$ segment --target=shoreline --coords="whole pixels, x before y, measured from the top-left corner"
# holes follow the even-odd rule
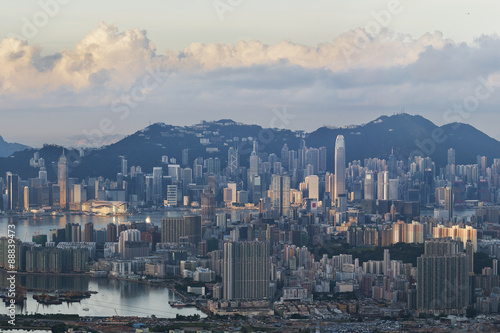
[[[152,282],[148,280],[136,279],[130,279],[109,274],[105,277],[95,277],[88,273],[44,273],[17,272],[16,275],[23,275],[54,276],[77,277],[88,277],[89,279],[94,278],[98,279],[105,278],[109,280],[114,279],[122,281],[143,284],[163,288],[169,290],[184,302],[189,301],[189,297],[176,289],[175,287],[175,283],[169,282]],[[50,290],[38,288],[28,288],[25,286],[21,287],[26,289],[26,291],[31,292],[39,291],[43,290],[47,292],[54,292],[56,289]],[[195,308],[204,314],[208,317],[211,314],[202,306],[195,305]],[[0,271],[8,274],[9,271],[3,268],[0,268]],[[99,293],[99,291],[84,289],[84,291],[89,291]],[[66,290],[58,289],[61,292],[68,292],[73,290]],[[0,290],[7,288],[2,286]]]
[[[63,273],[43,272],[22,272],[16,271],[15,275],[20,275],[27,276],[25,275],[44,276],[75,276],[73,277],[82,276],[87,276],[92,277],[89,273],[85,272],[79,273]],[[0,268],[0,272],[5,272],[7,274],[12,271],[10,271],[4,268]]]

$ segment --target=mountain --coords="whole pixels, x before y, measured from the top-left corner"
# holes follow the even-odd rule
[[[4,140],[2,136],[0,136],[0,157],[7,157],[11,155],[13,153],[17,151],[21,151],[30,147],[21,144],[15,143],[9,143],[5,141]]]
[[[223,169],[227,164],[227,150],[238,143],[240,154],[240,164],[247,167],[250,154],[252,150],[252,139],[257,137],[259,144],[259,153],[266,155],[273,153],[280,157],[281,149],[286,142],[290,150],[297,150],[303,136],[308,147],[327,146],[327,169],[333,172],[334,144],[337,135],[343,135],[345,139],[347,161],[360,160],[371,157],[388,159],[392,149],[397,159],[407,161],[409,156],[430,156],[441,167],[447,164],[447,150],[453,147],[456,151],[456,164],[475,164],[477,155],[486,155],[490,164],[496,158],[500,157],[500,142],[467,124],[457,123],[438,126],[421,116],[405,114],[397,114],[390,116],[382,116],[366,124],[338,128],[322,127],[310,133],[280,129],[267,129],[257,125],[248,125],[225,119],[188,126],[175,126],[162,123],[153,124],[112,144],[96,149],[86,149],[82,158],[77,150],[66,150],[69,162],[69,176],[79,178],[101,176],[111,179],[116,179],[116,175],[121,169],[120,156],[126,156],[129,166],[141,166],[144,173],[151,173],[153,167],[161,165],[162,156],[176,159],[179,165],[182,161],[182,149],[189,148],[188,166],[192,167],[194,158],[201,156],[206,159],[219,157]],[[49,178],[55,180],[57,161],[62,152],[62,147],[46,144],[41,150],[29,149],[16,152],[9,158],[0,158],[0,175],[8,171],[16,172],[23,178],[36,177],[38,169],[29,166],[29,160],[37,150],[45,160]]]
[[[388,158],[393,148],[396,159],[407,161],[408,157],[418,155],[431,158],[441,167],[447,164],[447,151],[450,147],[456,150],[456,164],[475,164],[477,155],[484,155],[488,157],[488,163],[492,162],[494,158],[500,157],[500,142],[486,135],[468,124],[458,123],[448,124],[440,127],[420,115],[411,115],[402,113],[391,116],[382,116],[364,125],[356,126],[350,126],[346,128],[331,128],[323,127],[309,134],[306,141],[308,146],[316,147],[322,145],[327,146],[327,166],[329,170],[333,170],[335,136],[341,135],[345,136],[346,151],[346,161],[363,160],[368,157]]]

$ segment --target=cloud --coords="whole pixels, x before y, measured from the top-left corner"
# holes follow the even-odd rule
[[[41,47],[11,38],[3,39],[0,43],[0,60],[3,65],[0,69],[1,94],[5,96],[14,96],[22,93],[24,99],[27,93],[31,97],[44,96],[60,89],[68,89],[80,94],[96,87],[113,91],[127,89],[142,75],[147,67],[158,66],[168,70],[201,71],[216,70],[222,68],[238,68],[261,65],[287,64],[311,69],[324,68],[334,71],[347,71],[358,69],[389,68],[395,66],[404,66],[416,61],[420,53],[429,48],[439,49],[452,42],[444,39],[440,33],[428,34],[416,40],[404,36],[394,35],[386,31],[360,46],[358,38],[366,32],[359,29],[350,31],[340,36],[332,42],[323,43],[314,48],[287,41],[274,45],[267,45],[258,41],[241,41],[236,44],[212,44],[194,43],[188,48],[181,51],[167,50],[161,55],[157,55],[154,43],[148,39],[146,31],[136,29],[120,32],[116,26],[102,23],[92,31],[71,50],[63,50],[57,54],[41,57]]]
[[[500,79],[500,39],[496,36],[480,36],[472,44],[458,43],[446,38],[439,32],[427,33],[419,38],[398,34],[385,30],[371,37],[362,29],[351,30],[330,41],[311,47],[286,40],[271,46],[258,41],[241,41],[235,44],[216,43],[212,44],[194,43],[184,50],[166,50],[158,51],[143,29],[120,31],[116,26],[102,23],[71,49],[62,50],[57,54],[42,56],[42,47],[12,38],[0,40],[0,100],[4,109],[29,109],[76,108],[99,108],[110,109],[118,97],[131,94],[136,86],[140,86],[150,71],[161,71],[169,74],[155,90],[141,89],[148,97],[137,105],[142,118],[158,114],[163,114],[167,122],[174,113],[183,112],[190,115],[179,120],[194,122],[203,119],[222,117],[243,118],[258,115],[257,109],[277,104],[291,105],[297,113],[314,114],[310,119],[332,123],[332,119],[356,119],[356,112],[368,112],[385,113],[397,111],[404,107],[420,113],[437,112],[438,119],[445,109],[474,92],[478,76],[494,82]],[[497,96],[482,102],[481,107],[490,110],[498,100]],[[119,129],[124,134],[128,129]]]

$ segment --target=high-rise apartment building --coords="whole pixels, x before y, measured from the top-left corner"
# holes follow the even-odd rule
[[[162,220],[161,235],[161,239],[162,243],[176,243],[180,242],[181,238],[185,239],[190,243],[197,245],[201,240],[201,216],[196,216],[185,216],[182,218],[167,218]]]
[[[271,267],[269,244],[268,242],[251,241],[245,242],[224,242],[223,259],[223,280],[224,284],[223,288],[224,292],[223,297],[228,300],[243,299],[256,299],[261,300],[270,298],[270,265]]]
[[[271,187],[272,193],[272,202],[273,208],[279,216],[287,216],[290,208],[290,177],[287,175],[276,175],[272,175],[272,183]]]
[[[417,284],[417,309],[422,312],[453,314],[464,314],[469,303],[469,261],[467,255],[460,250],[456,241],[450,239],[428,240],[425,246],[425,254],[417,259],[417,267],[418,271]]]

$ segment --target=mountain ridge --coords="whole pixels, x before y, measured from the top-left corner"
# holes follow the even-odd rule
[[[164,155],[175,158],[180,165],[182,160],[182,149],[190,148],[188,166],[192,167],[194,159],[199,156],[204,158],[217,157],[221,160],[221,169],[227,165],[227,149],[232,146],[238,146],[241,156],[241,165],[248,166],[248,159],[252,150],[252,142],[249,138],[257,138],[259,142],[259,153],[266,154],[275,153],[279,158],[282,146],[286,143],[290,149],[297,150],[303,135],[308,147],[327,146],[327,170],[333,173],[334,143],[337,135],[344,135],[346,146],[346,162],[373,157],[388,159],[392,148],[397,159],[407,161],[409,156],[419,155],[431,157],[440,168],[447,164],[447,150],[453,147],[456,151],[456,164],[469,164],[476,163],[476,155],[486,155],[490,161],[500,156],[500,142],[468,124],[454,123],[438,126],[422,116],[403,113],[389,116],[383,115],[363,125],[336,127],[321,127],[310,133],[281,129],[264,128],[258,125],[244,124],[228,119],[223,119],[186,126],[179,126],[162,123],[155,123],[135,132],[112,144],[96,149],[85,149],[83,159],[76,149],[67,149],[68,154],[74,156],[70,171],[70,177],[103,176],[114,180],[120,169],[120,156],[126,156],[129,166],[141,166],[144,172],[150,173],[153,167],[162,165],[161,160]],[[36,170],[29,167],[29,160],[37,150],[45,160],[50,179],[55,179],[55,166],[62,151],[62,147],[53,145],[45,145],[40,149],[28,149],[16,152],[9,158],[0,158],[0,172],[17,172],[23,177],[36,177]]]
[[[6,142],[2,136],[0,134],[0,157],[7,157],[14,153],[14,152],[23,150],[31,148],[31,147],[22,144],[16,143],[12,143]]]

